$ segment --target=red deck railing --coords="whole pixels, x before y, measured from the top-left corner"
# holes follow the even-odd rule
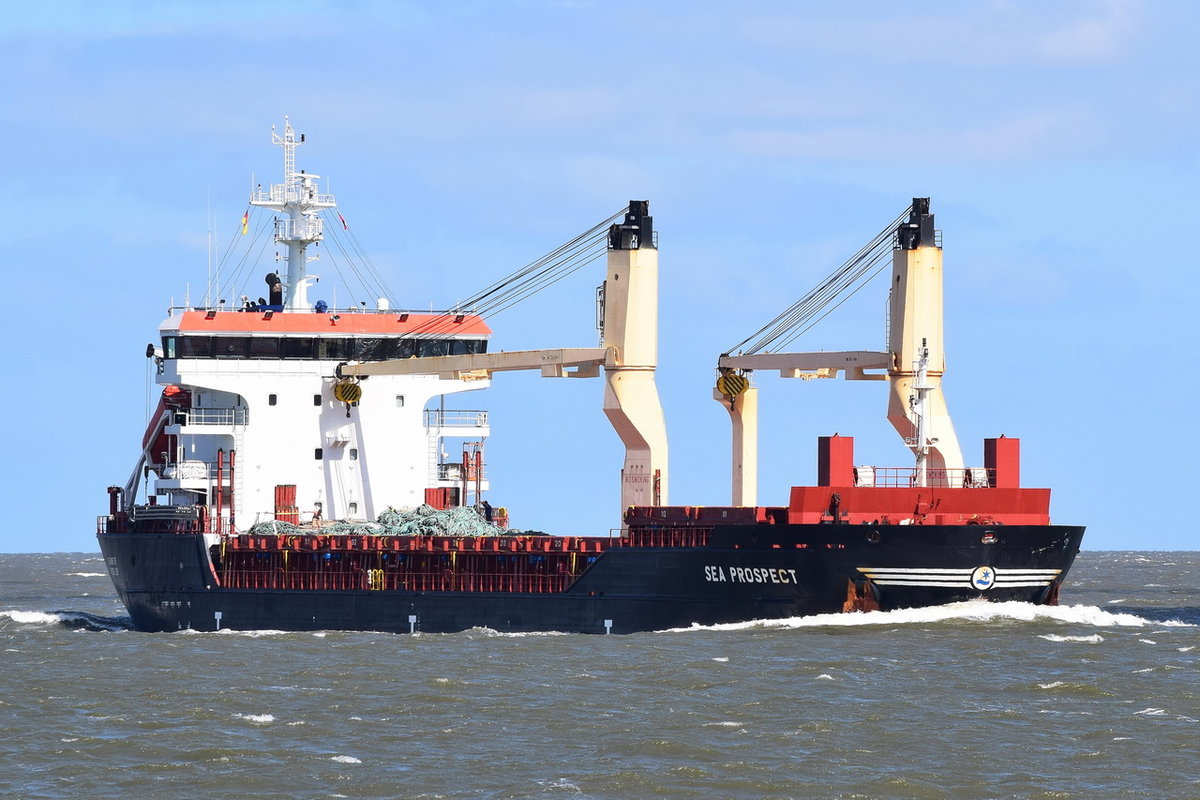
[[[595,557],[579,551],[511,554],[429,550],[421,552],[345,551],[308,552],[283,550],[265,551],[227,549],[224,556],[217,556],[220,585],[231,588],[314,590],[348,590],[551,593],[565,591]]]
[[[632,529],[622,538],[527,536],[469,537],[417,537],[286,535],[229,537],[211,553],[221,585],[230,588],[269,589],[551,593],[564,592],[599,554],[610,547],[705,547],[713,527],[707,526],[680,528],[650,526]]]

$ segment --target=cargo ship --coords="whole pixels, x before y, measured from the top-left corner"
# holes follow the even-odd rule
[[[647,201],[635,201],[565,249],[576,268],[585,244],[606,262],[598,299],[599,347],[490,352],[491,328],[476,306],[439,312],[398,310],[385,298],[348,308],[313,299],[309,247],[349,228],[315,175],[296,168],[296,147],[304,142],[288,121],[272,140],[284,150],[283,182],[252,191],[240,234],[249,234],[251,213],[272,212],[271,233],[287,269],[266,275],[266,296],[227,304],[223,298],[171,309],[147,351],[162,391],[128,481],[109,487],[108,513],[98,518],[97,537],[113,583],[137,630],[360,630],[405,633],[467,630],[617,633],[983,600],[1055,604],[1085,529],[1050,523],[1050,490],[1020,486],[1020,441],[1006,436],[984,440],[982,467],[965,466],[942,394],[942,251],[927,199],[919,198],[871,246],[871,264],[892,261],[886,350],[789,354],[759,343],[719,356],[714,394],[732,422],[732,494],[727,505],[672,505],[669,501],[666,422],[657,392],[658,241]],[[585,537],[520,531],[492,495],[483,454],[492,421],[485,410],[446,408],[447,397],[488,387],[496,371],[537,370],[542,376],[602,379],[604,413],[625,446],[617,527]],[[816,486],[794,486],[784,504],[757,504],[757,371],[786,377],[876,380],[889,385],[889,417],[916,459],[913,467],[879,468],[856,464],[852,437],[819,437]],[[515,280],[518,294],[549,274],[527,269]]]

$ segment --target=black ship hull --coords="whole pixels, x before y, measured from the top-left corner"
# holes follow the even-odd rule
[[[124,532],[100,534],[100,544],[112,580],[137,630],[360,630],[394,632],[454,632],[479,627],[504,632],[555,631],[589,633],[622,633],[862,610],[919,607],[969,600],[1053,603],[1079,549],[1083,527],[1030,525],[988,526],[886,525],[734,525],[717,527],[704,547],[616,547],[603,552],[563,590],[550,592],[434,591],[347,589],[230,588],[222,586],[202,534]]]

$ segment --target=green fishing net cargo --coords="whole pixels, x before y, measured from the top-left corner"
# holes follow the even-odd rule
[[[376,522],[365,522],[340,520],[320,527],[319,532],[324,535],[419,536],[495,536],[516,533],[516,531],[503,531],[483,518],[479,511],[471,507],[458,507],[442,510],[424,504],[412,509],[403,511],[388,508],[379,515]],[[255,523],[248,531],[249,535],[310,534],[313,529],[278,520]]]

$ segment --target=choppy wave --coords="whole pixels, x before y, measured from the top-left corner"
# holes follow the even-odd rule
[[[489,638],[515,638],[557,636],[571,635],[560,632],[552,631],[510,632],[498,631],[488,627],[478,626],[469,629],[458,634],[443,634],[452,636],[459,635],[477,635]]]
[[[1178,620],[1150,619],[1129,613],[1117,613],[1092,606],[1049,606],[1020,602],[997,602],[966,601],[945,605],[888,611],[823,614],[774,620],[764,620],[670,629],[664,632],[675,633],[702,630],[793,629],[836,627],[888,626],[953,622],[1049,621],[1105,627],[1195,627],[1191,623]]]
[[[106,577],[105,573],[93,572],[72,572],[67,574],[67,576],[82,577]]]
[[[61,610],[52,612],[15,610],[0,611],[0,621],[9,620],[17,624],[35,626],[57,626],[94,631],[115,631],[132,630],[132,620],[128,617],[106,617],[85,612]]]
[[[1094,683],[1074,681],[1066,681],[1059,680],[1036,684],[1039,689],[1051,692],[1057,697],[1080,698],[1106,698],[1115,696],[1114,693]]]
[[[1051,634],[1046,634],[1039,637],[1045,640],[1055,642],[1097,643],[1101,643],[1105,640],[1100,634],[1082,635],[1075,636]]]

